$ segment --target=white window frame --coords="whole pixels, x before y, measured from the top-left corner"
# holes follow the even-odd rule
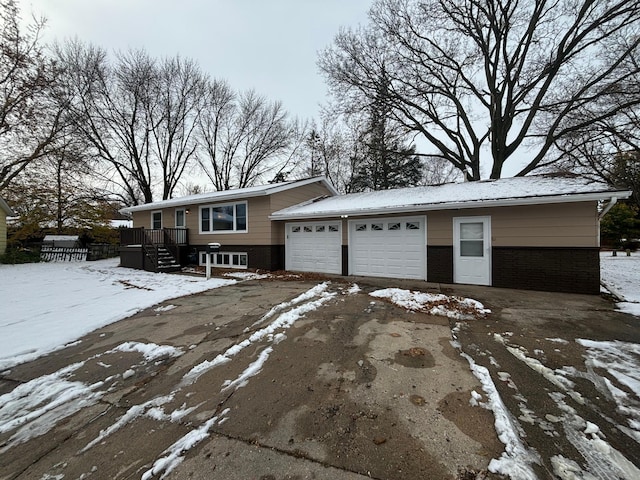
[[[182,228],[182,229],[186,228],[186,208],[177,208],[175,211],[175,228]],[[184,223],[183,225],[178,225],[178,212],[182,212],[182,216]]]
[[[221,251],[212,255],[212,266],[217,267],[239,269],[248,269],[248,254],[245,252],[239,252]],[[234,265],[232,260],[234,255],[245,256],[246,260],[245,266],[240,264]],[[204,250],[199,252],[199,266],[206,266],[206,256],[207,254]],[[228,255],[229,260],[229,264],[223,263],[218,263],[218,255]]]
[[[204,205],[199,207],[198,216],[198,226],[199,234],[209,235],[214,234],[227,234],[248,233],[249,220],[248,203],[247,201],[239,201],[237,202],[231,202],[216,204]],[[211,230],[213,223],[212,208],[225,207],[228,206],[233,206],[233,230]],[[245,205],[245,230],[237,230],[237,205]],[[202,230],[202,210],[209,209],[209,230]]]
[[[151,211],[150,224],[150,228],[152,229],[156,229],[154,225],[154,217],[156,214],[160,214],[160,227],[157,229],[162,229],[163,227],[163,214],[162,210]]]

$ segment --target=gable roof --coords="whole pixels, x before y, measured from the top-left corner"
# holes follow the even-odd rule
[[[4,210],[4,211],[6,214],[6,216],[12,216],[16,214],[13,211],[5,201],[0,197],[0,209]]]
[[[193,195],[165,200],[141,205],[123,208],[119,210],[122,213],[128,213],[151,210],[158,210],[169,207],[202,204],[208,203],[242,199],[261,196],[271,195],[280,192],[318,182],[322,183],[334,196],[339,194],[325,177],[315,177],[302,180],[283,182],[231,190],[219,191]]]
[[[269,218],[277,220],[315,218],[351,215],[375,215],[379,214],[501,206],[607,200],[613,198],[628,198],[632,192],[614,189],[605,183],[593,182],[587,179],[576,177],[563,177],[555,175],[531,176],[448,184],[358,193],[331,197],[316,201],[305,202],[273,213]]]

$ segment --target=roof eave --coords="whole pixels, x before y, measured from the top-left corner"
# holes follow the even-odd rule
[[[306,180],[289,182],[283,185],[269,186],[262,190],[254,192],[245,193],[229,190],[227,195],[222,194],[190,201],[182,202],[180,198],[140,205],[122,208],[118,211],[123,214],[129,214],[142,211],[150,211],[173,207],[177,207],[185,205],[197,205],[209,203],[212,201],[216,202],[258,197],[272,195],[280,192],[318,182],[322,182],[334,196],[339,194],[337,191],[325,177],[314,177]],[[221,192],[212,192],[213,195]],[[167,202],[163,206],[162,202]]]
[[[406,213],[443,210],[472,209],[494,207],[517,206],[598,201],[607,200],[614,197],[620,199],[629,197],[632,192],[628,191],[608,191],[593,193],[580,193],[565,195],[557,195],[534,197],[488,200],[479,200],[464,202],[452,202],[429,204],[419,204],[396,207],[389,207],[361,210],[338,210],[297,215],[293,214],[269,215],[270,220],[297,220],[321,218],[344,216],[370,216],[384,214]]]

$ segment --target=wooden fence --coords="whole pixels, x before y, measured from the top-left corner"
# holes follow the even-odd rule
[[[53,262],[63,261],[74,262],[84,261],[87,259],[88,249],[84,248],[58,247],[42,246],[40,253],[40,257],[42,261]]]

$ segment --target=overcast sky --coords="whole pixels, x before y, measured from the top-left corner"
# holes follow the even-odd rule
[[[280,100],[291,115],[303,118],[317,118],[320,104],[324,103],[326,87],[316,65],[318,51],[329,45],[341,26],[355,26],[366,21],[366,14],[373,0],[18,0],[25,19],[33,13],[47,18],[45,42],[75,37],[111,50],[125,50],[129,48],[143,48],[156,57],[179,55],[197,60],[204,72],[215,78],[226,79],[234,89],[241,90],[252,88],[270,100]]]

